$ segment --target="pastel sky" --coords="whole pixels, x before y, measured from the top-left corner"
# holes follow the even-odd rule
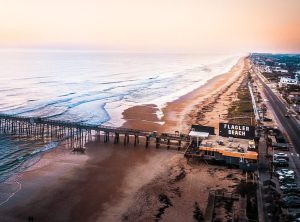
[[[300,52],[300,0],[0,0],[0,47],[67,47],[109,50],[173,51],[201,51],[212,50],[251,51]]]

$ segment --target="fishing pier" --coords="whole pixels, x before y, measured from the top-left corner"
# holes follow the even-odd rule
[[[28,117],[16,115],[0,114],[0,135],[12,135],[16,137],[29,137],[33,139],[43,139],[46,141],[64,141],[76,152],[84,152],[84,144],[91,141],[103,141],[105,144],[111,141],[115,144],[123,143],[125,146],[132,142],[136,147],[142,140],[145,144],[146,149],[153,143],[157,149],[163,146],[169,149],[175,149],[179,150],[185,147],[186,144],[190,142],[190,137],[185,134],[174,134],[151,132],[127,128],[98,125],[76,122],[53,120],[47,118],[35,117]]]

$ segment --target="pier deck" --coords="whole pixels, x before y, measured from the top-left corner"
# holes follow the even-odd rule
[[[175,148],[179,150],[184,146],[183,142],[187,144],[190,140],[190,137],[185,134],[175,134],[152,132],[127,128],[107,126],[103,125],[96,125],[79,122],[62,121],[58,120],[52,120],[47,118],[35,117],[28,117],[16,115],[4,114],[0,114],[0,134],[6,135],[29,136],[39,138],[47,138],[50,140],[66,140],[74,150],[82,150],[85,143],[94,140],[100,141],[103,137],[103,142],[107,143],[111,140],[117,145],[120,141],[120,137],[122,137],[124,145],[127,145],[130,141],[129,137],[134,137],[134,147],[140,142],[140,137],[143,137],[145,142],[146,149],[152,141],[155,143],[155,147],[158,148],[162,145],[166,146],[167,149],[176,147]]]

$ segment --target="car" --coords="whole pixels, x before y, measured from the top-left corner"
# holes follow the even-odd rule
[[[286,207],[291,208],[299,208],[300,206],[300,199],[298,200],[291,200],[283,201],[283,205]]]
[[[272,122],[272,119],[270,118],[264,117],[263,120],[265,122]]]
[[[283,198],[292,196],[296,196],[300,198],[300,193],[295,192],[291,192],[289,193],[283,194],[282,198],[283,196]]]
[[[285,159],[283,160],[289,161],[289,157],[274,157],[274,160]]]
[[[282,198],[282,201],[300,201],[300,197],[296,196],[289,196]]]
[[[284,158],[289,156],[285,153],[275,153],[274,156],[274,158],[278,158],[279,157]]]
[[[298,188],[294,189],[296,188],[290,188],[283,190],[284,195],[285,194],[294,193],[299,193],[300,195],[300,189]]]
[[[295,172],[293,170],[285,169],[287,168],[283,168],[275,171],[275,175],[279,177],[279,176],[290,175],[295,175]]]
[[[293,222],[300,222],[300,212],[293,212],[295,213],[290,213],[289,215],[291,219],[294,219]]]
[[[272,162],[274,166],[279,167],[285,167],[289,166],[289,164],[287,160],[279,158],[276,159]]]
[[[286,183],[288,184],[281,185],[280,188],[282,190],[288,188],[299,188],[297,184],[295,183]]]
[[[279,182],[280,181],[283,181],[289,179],[293,179],[294,181],[295,177],[294,175],[282,175],[278,177]]]
[[[281,185],[280,188],[283,192],[284,193],[290,193],[294,192],[296,193],[300,191],[300,189],[298,185],[294,183],[286,183],[288,184]]]
[[[280,185],[283,185],[293,183],[295,182],[295,179],[290,177],[284,177],[280,179],[279,180]]]
[[[288,183],[286,184],[285,184],[281,186],[280,187],[281,190],[287,187],[297,187],[299,186],[295,183]]]

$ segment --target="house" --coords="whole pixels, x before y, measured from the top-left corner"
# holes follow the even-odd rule
[[[295,85],[299,84],[299,81],[297,75],[295,79],[287,77],[280,77],[280,80],[278,84],[279,84],[279,87],[283,87],[289,85]]]

